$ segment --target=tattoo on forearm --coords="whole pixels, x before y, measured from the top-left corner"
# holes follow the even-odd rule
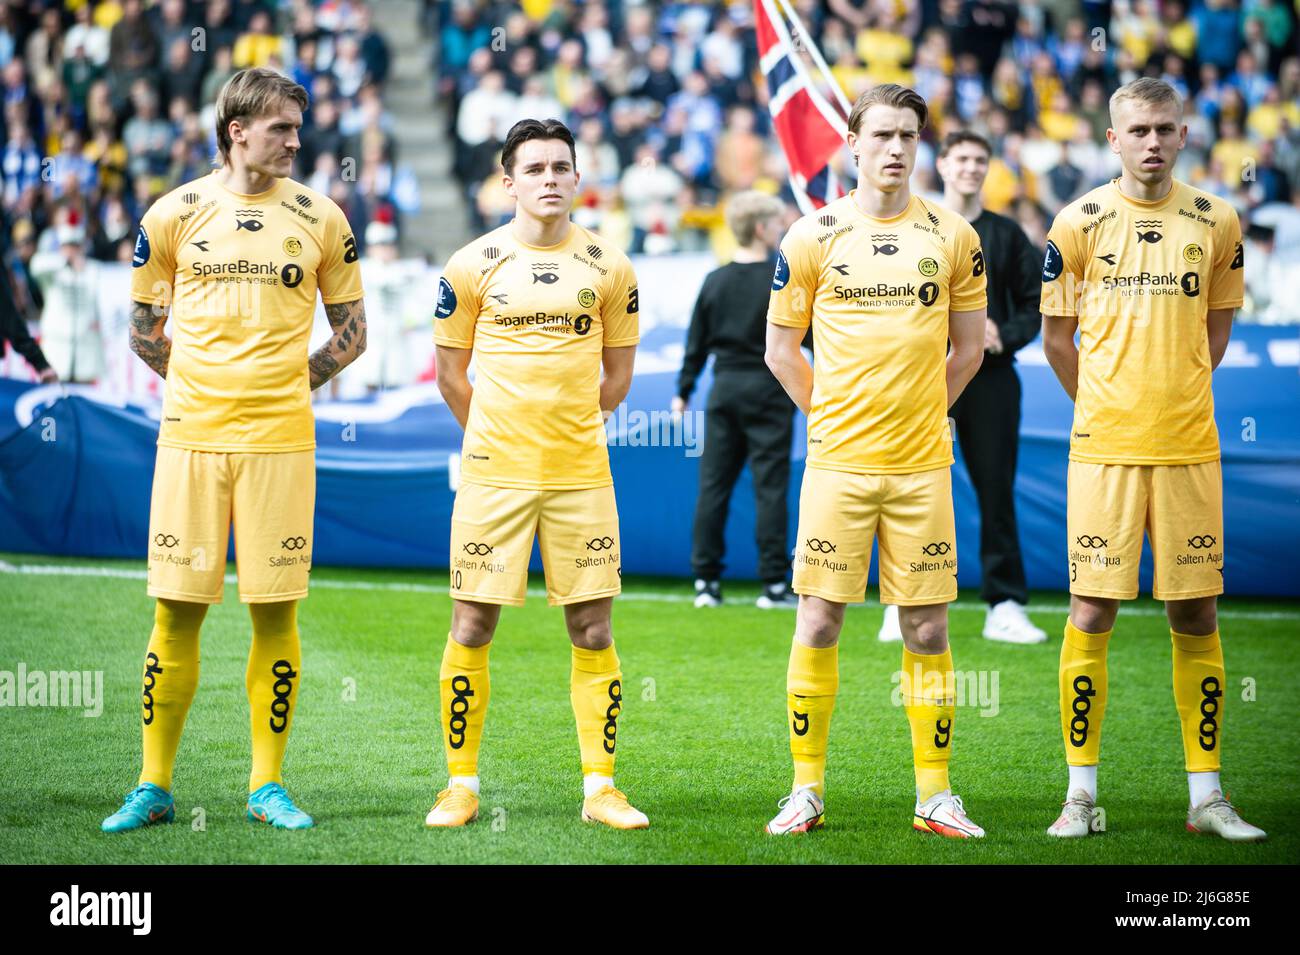
[[[326,316],[334,333],[332,339],[309,358],[309,367],[312,389],[317,388],[334,376],[366,349],[366,327],[364,300],[359,299],[351,302],[325,305]]]
[[[339,363],[331,353],[328,344],[309,357],[309,366],[311,381],[311,388],[315,389],[333,377],[340,369]]]
[[[161,377],[166,378],[171,350],[171,341],[162,331],[166,318],[166,314],[158,314],[158,310],[155,306],[133,300],[131,313],[130,342],[131,350]]]

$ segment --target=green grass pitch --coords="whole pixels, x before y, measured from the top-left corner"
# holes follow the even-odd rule
[[[492,694],[481,758],[481,819],[463,831],[427,831],[422,820],[446,775],[437,717],[437,671],[451,613],[442,572],[317,570],[300,618],[305,664],[285,775],[291,794],[318,822],[312,832],[274,832],[244,819],[249,750],[244,674],[251,625],[232,585],[204,624],[200,686],[180,749],[176,774],[177,823],[125,835],[103,835],[98,825],[134,784],[139,765],[139,674],[151,622],[140,562],[83,561],[0,554],[0,670],[103,670],[105,703],[98,719],[67,708],[0,708],[0,860],[25,863],[440,863],[1296,863],[1300,846],[1293,820],[1300,777],[1288,690],[1300,680],[1300,605],[1225,599],[1220,608],[1228,671],[1224,781],[1246,818],[1271,833],[1263,845],[1235,845],[1185,832],[1186,785],[1171,683],[1168,625],[1150,600],[1126,605],[1112,642],[1100,795],[1109,831],[1062,845],[1043,834],[1062,801],[1065,772],[1055,696],[1064,594],[1038,594],[1030,610],[1052,639],[1038,648],[994,644],[979,637],[983,612],[974,594],[965,593],[950,616],[956,669],[998,674],[998,714],[981,717],[978,700],[957,710],[952,768],[954,787],[988,836],[980,842],[954,842],[911,831],[912,777],[906,719],[889,700],[901,647],[877,643],[878,604],[850,608],[841,642],[841,687],[831,732],[826,830],[803,837],[774,840],[760,831],[791,782],[783,692],[794,613],[753,608],[757,587],[731,586],[723,609],[697,611],[682,583],[629,578],[615,608],[615,638],[623,662],[625,708],[619,728],[618,784],[652,818],[649,832],[615,832],[581,823],[578,749],[568,695],[569,652],[561,612],[532,591],[526,608],[505,610],[491,655]],[[1254,702],[1241,700],[1246,679],[1254,682]]]

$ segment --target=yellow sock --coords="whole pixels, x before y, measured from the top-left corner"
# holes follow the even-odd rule
[[[151,783],[170,792],[175,758],[188,711],[196,690],[199,674],[199,633],[207,608],[206,604],[157,599],[155,621],[147,651],[143,675],[142,704],[143,765],[139,783]]]
[[[1108,694],[1107,649],[1112,631],[1094,634],[1081,631],[1067,620],[1059,665],[1059,686],[1060,714],[1067,764],[1073,766],[1096,766],[1099,762],[1101,731]]]
[[[1187,772],[1217,772],[1220,768],[1220,749],[1225,697],[1225,672],[1218,630],[1202,637],[1171,632],[1173,645],[1173,689],[1181,725]]]
[[[489,661],[490,644],[479,647],[468,647],[454,641],[449,633],[440,670],[440,717],[449,772],[450,776],[476,776],[478,757],[490,694]]]
[[[301,652],[296,617],[296,601],[249,604],[253,635],[246,675],[246,686],[249,703],[252,744],[252,766],[249,785],[250,793],[271,782],[282,783],[282,765],[291,727],[301,672]]]
[[[955,711],[955,698],[953,664],[950,650],[928,655],[916,654],[904,648],[900,689],[911,732],[917,800],[923,803],[934,795],[950,788],[948,768]]]
[[[792,646],[787,675],[787,705],[790,730],[790,745],[794,766],[794,787],[812,786],[819,795],[824,795],[825,773],[830,722],[838,689],[838,645],[825,648],[815,648],[804,645],[795,639]]]
[[[593,651],[572,646],[571,684],[571,700],[576,720],[584,776],[595,774],[612,777],[614,773],[617,721],[622,708],[621,669],[618,656],[612,643],[608,648]]]

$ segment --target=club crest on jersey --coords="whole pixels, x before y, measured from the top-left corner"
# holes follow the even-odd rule
[[[584,288],[578,292],[577,299],[579,305],[585,308],[590,308],[595,304],[596,296],[593,290],[589,288]]]
[[[437,301],[435,312],[435,318],[444,319],[449,317],[456,311],[457,301],[455,293],[449,281],[444,277],[440,277]]]
[[[283,247],[285,253],[292,257],[300,255],[302,248],[302,242],[298,238],[290,236],[284,240]]]
[[[1055,281],[1061,274],[1063,270],[1063,257],[1053,240],[1049,240],[1047,244],[1042,272],[1042,279],[1044,283]]]
[[[783,251],[779,251],[777,257],[776,264],[771,287],[773,291],[779,291],[783,289],[789,281],[790,271],[787,259]]]
[[[940,270],[937,261],[933,258],[927,257],[920,260],[918,264],[918,268],[921,274],[928,277],[933,276]]]
[[[137,237],[134,249],[132,262],[134,267],[138,268],[143,266],[149,261],[151,252],[150,242],[146,231],[142,223],[138,229]]]

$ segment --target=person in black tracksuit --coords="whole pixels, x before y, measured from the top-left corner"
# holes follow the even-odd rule
[[[983,209],[980,196],[991,153],[990,145],[975,133],[951,133],[940,147],[938,167],[944,184],[944,204],[963,214],[978,233],[986,262],[988,313],[985,354],[981,368],[951,409],[963,458],[980,506],[982,597],[990,607],[983,634],[990,639],[1019,643],[1041,643],[1047,636],[1024,615],[1028,593],[1018,534],[1013,493],[1021,416],[1021,384],[1013,363],[1016,352],[1035,338],[1040,328],[1039,301],[1042,256],[1015,221]]]
[[[4,265],[0,261],[0,357],[3,357],[6,342],[25,358],[37,373],[42,383],[52,383],[58,381],[57,373],[50,366],[37,342],[33,339],[26,326],[25,319],[18,309],[11,294],[8,275]]]
[[[758,607],[797,606],[797,598],[788,588],[787,501],[795,406],[765,364],[766,319],[774,256],[782,234],[784,206],[780,199],[751,191],[731,198],[726,216],[740,246],[733,261],[709,274],[702,285],[691,321],[673,411],[684,413],[709,354],[714,355],[713,380],[706,411],[705,444],[700,464],[699,492],[694,522],[692,566],[696,582],[696,607],[715,606],[722,601],[719,579],[724,565],[724,532],[732,490],[747,459],[750,465],[756,497],[756,536],[759,554],[758,574],[764,585]]]

